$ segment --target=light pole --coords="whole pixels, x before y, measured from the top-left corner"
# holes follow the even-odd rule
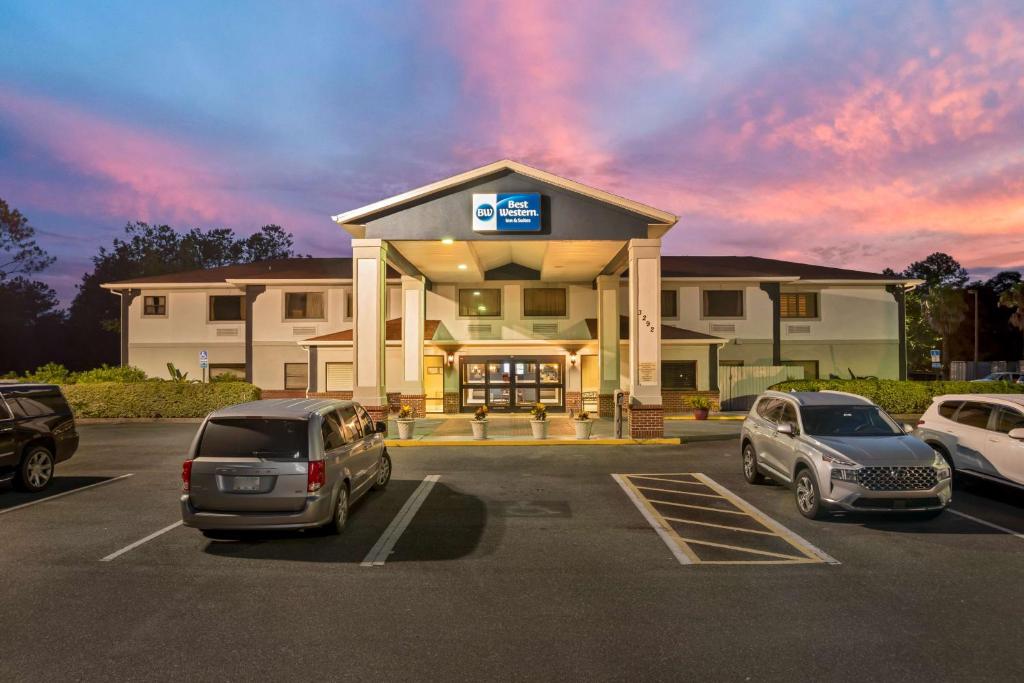
[[[968,294],[972,294],[974,298],[974,354],[973,358],[975,367],[973,372],[977,373],[977,366],[979,359],[979,327],[978,323],[979,319],[978,302],[978,289],[972,289],[967,292]]]

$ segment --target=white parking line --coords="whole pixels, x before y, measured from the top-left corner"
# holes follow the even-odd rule
[[[102,562],[109,562],[155,538],[182,525],[183,521],[179,521],[134,542],[115,552],[108,555],[101,559]]]
[[[670,531],[652,514],[648,506],[636,493],[621,474],[611,474],[613,478],[620,486],[641,513],[645,519],[656,532],[679,562],[684,565],[693,564],[694,558],[688,555],[680,544],[675,542]]]
[[[409,498],[362,562],[360,566],[366,567],[379,566],[383,565],[401,536],[441,475],[428,475]]]
[[[1024,534],[1017,532],[1013,530],[987,521],[979,518],[956,510],[951,508],[947,508],[947,511],[972,521],[992,528],[1024,540]]]
[[[50,501],[93,488],[113,483],[120,480],[133,476],[133,473],[129,473],[103,481],[98,482],[50,496],[45,497],[5,509],[0,509],[0,514],[4,514]]]

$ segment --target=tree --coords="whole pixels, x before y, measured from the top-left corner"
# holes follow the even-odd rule
[[[949,363],[949,339],[956,332],[966,316],[967,306],[961,290],[946,286],[935,286],[929,293],[925,303],[925,312],[929,325],[941,336],[943,363]]]
[[[916,261],[909,265],[903,272],[904,277],[919,279],[926,281],[917,289],[926,296],[935,287],[960,288],[966,284],[969,278],[969,273],[959,262],[950,255],[940,252],[935,252],[922,261]]]
[[[68,360],[68,366],[80,368],[94,367],[102,363],[116,363],[119,359],[119,339],[120,303],[118,297],[99,287],[104,283],[175,272],[213,268],[227,265],[297,256],[293,251],[293,236],[277,225],[267,225],[247,237],[237,237],[232,230],[224,228],[205,230],[194,228],[184,233],[178,233],[169,226],[137,222],[126,225],[123,236],[114,239],[110,248],[101,247],[93,259],[94,269],[84,276],[69,310],[69,324],[72,335],[83,342],[77,345],[77,356]]]
[[[0,282],[11,276],[18,275],[28,276],[41,271],[53,263],[55,259],[47,254],[35,241],[35,229],[28,224],[28,219],[17,210],[10,208],[6,201],[0,198]]]
[[[1021,282],[1022,278],[1021,273],[1014,271],[1002,271],[985,282],[983,286],[989,288],[997,295],[1001,295],[1006,291],[1011,289],[1016,285]]]
[[[1009,319],[1009,323],[1024,333],[1024,282],[1019,281],[1014,285],[1001,293],[999,297],[999,306],[1014,309]],[[1020,356],[1024,357],[1024,350]]]

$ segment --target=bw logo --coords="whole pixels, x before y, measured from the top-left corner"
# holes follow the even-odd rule
[[[481,221],[489,221],[494,217],[495,213],[494,207],[489,204],[482,204],[476,208],[475,214],[477,219]]]

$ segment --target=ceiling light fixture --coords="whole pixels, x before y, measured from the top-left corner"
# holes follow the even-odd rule
[[[458,266],[457,266],[459,270],[467,270],[468,266],[465,264],[458,264]]]
[[[454,243],[454,239],[449,237],[444,237],[446,238],[442,238],[441,243],[445,245],[450,245]]]

